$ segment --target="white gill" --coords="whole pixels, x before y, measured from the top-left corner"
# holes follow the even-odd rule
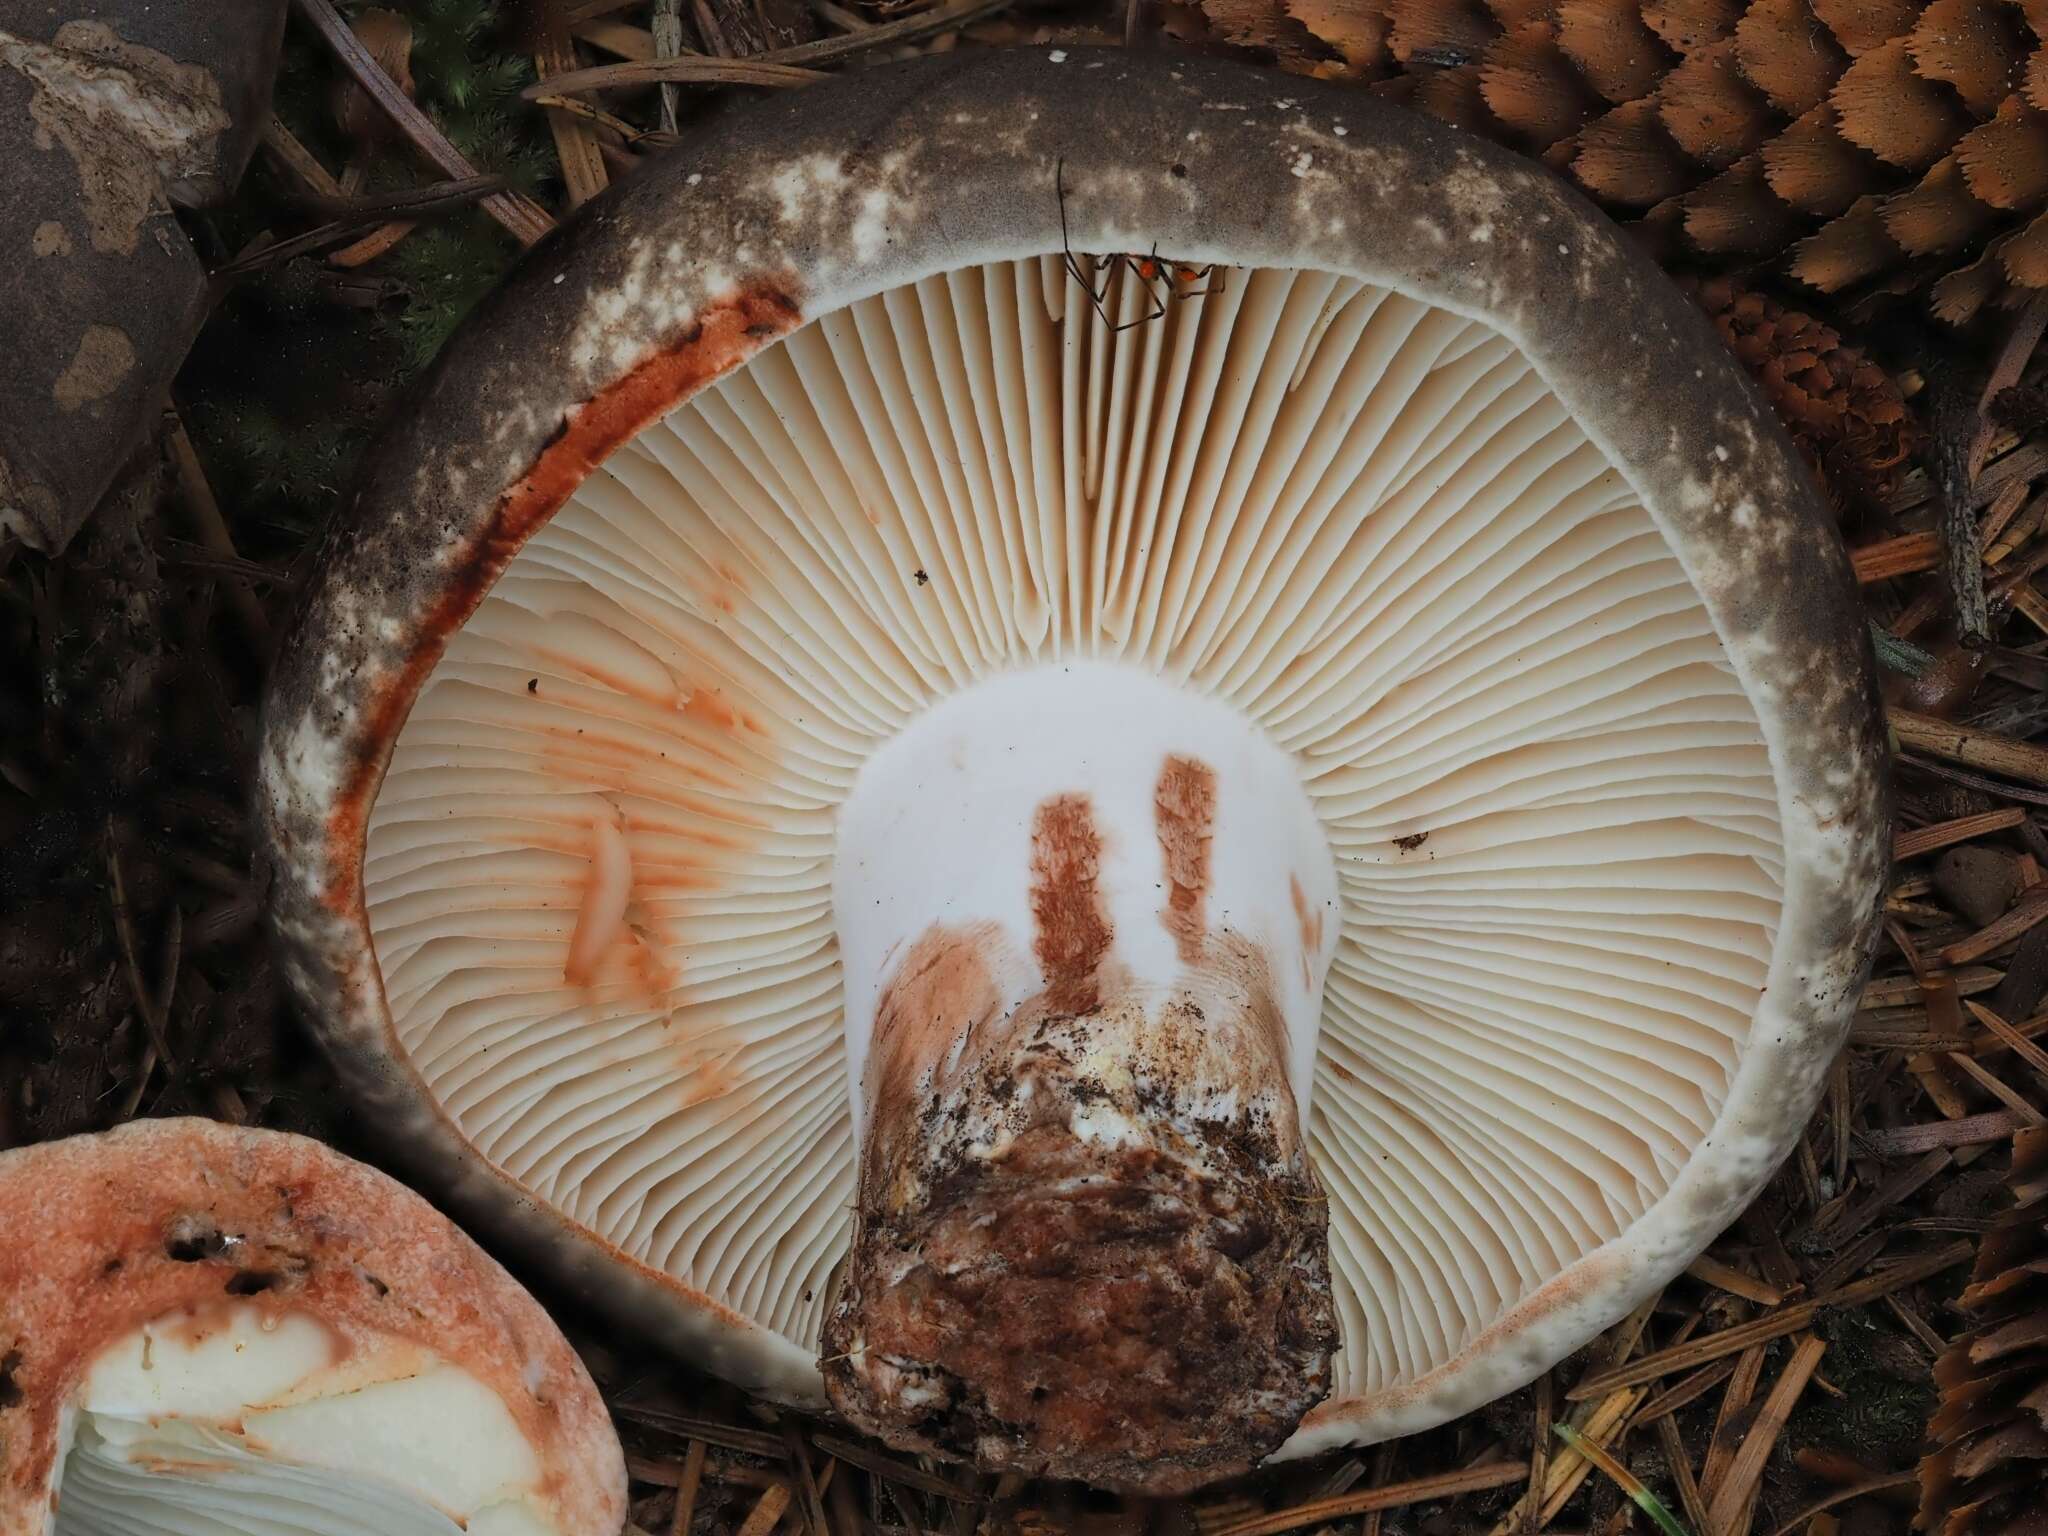
[[[1082,657],[1134,665],[1228,705],[1293,759],[1335,861],[1344,914],[1324,999],[1309,1134],[1331,1200],[1341,1396],[1396,1386],[1443,1362],[1559,1269],[1627,1228],[1665,1189],[1715,1117],[1753,1017],[1777,923],[1783,870],[1773,778],[1757,724],[1689,579],[1634,494],[1513,346],[1487,327],[1390,291],[1310,271],[1218,271],[1208,293],[1112,334],[1054,257],[956,271],[861,302],[798,330],[619,450],[527,545],[439,664],[403,730],[371,820],[364,877],[375,944],[399,1037],[436,1097],[484,1156],[580,1224],[806,1347],[816,1342],[829,1272],[848,1246],[855,1163],[832,902],[835,813],[864,761],[933,703],[996,671]],[[1120,323],[1150,312],[1126,273],[1105,302]],[[572,936],[598,921],[609,947],[585,968]],[[606,827],[626,845],[627,893],[617,912],[617,868]]]

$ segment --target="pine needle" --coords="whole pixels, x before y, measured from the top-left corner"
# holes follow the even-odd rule
[[[1692,1536],[1687,1529],[1649,1488],[1603,1448],[1561,1421],[1553,1423],[1552,1430],[1568,1446],[1611,1480],[1669,1536]]]

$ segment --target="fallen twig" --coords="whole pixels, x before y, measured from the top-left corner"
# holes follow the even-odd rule
[[[331,0],[292,0],[295,6],[375,103],[425,158],[452,180],[475,178],[477,171],[424,111],[411,101],[383,69],[337,11]],[[482,207],[522,245],[532,245],[555,226],[552,217],[533,200],[514,190],[498,190],[483,199]]]
[[[1881,1272],[1802,1303],[1790,1304],[1766,1316],[1607,1370],[1573,1387],[1566,1396],[1574,1401],[1592,1398],[1697,1366],[1806,1328],[1823,1309],[1859,1306],[1972,1259],[1975,1246],[1964,1240],[1903,1261]]]
[[[691,55],[597,66],[553,76],[542,86],[529,87],[525,94],[569,93],[662,83],[791,86],[808,84],[825,77],[815,66],[838,61],[869,49],[908,42],[975,22],[1006,8],[1012,0],[959,0],[858,31],[738,59]]]
[[[1387,1509],[1525,1482],[1529,1472],[1528,1462],[1502,1461],[1316,1501],[1217,1528],[1205,1536],[1270,1536],[1378,1509]]]
[[[1781,1373],[1709,1503],[1708,1529],[1701,1536],[1714,1536],[1737,1529],[1737,1517],[1757,1491],[1766,1461],[1799,1398],[1828,1346],[1824,1340],[1810,1337],[1801,1341]]]

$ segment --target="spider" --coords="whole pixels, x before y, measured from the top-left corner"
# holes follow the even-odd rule
[[[1094,309],[1110,333],[1115,334],[1165,317],[1167,301],[1201,298],[1221,291],[1222,279],[1213,263],[1199,266],[1159,257],[1156,242],[1147,255],[1121,253],[1100,258],[1099,283],[1092,281],[1071,249],[1063,185],[1064,158],[1056,159],[1056,187],[1062,230],[1063,260],[1066,271],[1088,296]],[[1119,323],[1112,320],[1104,307],[1117,271],[1127,268],[1144,288],[1146,311],[1130,320]]]

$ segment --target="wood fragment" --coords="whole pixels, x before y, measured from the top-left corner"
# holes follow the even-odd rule
[[[1978,542],[1984,553],[1984,562],[1988,567],[1996,564],[1991,555],[1991,550],[2014,520],[2029,503],[2031,487],[2016,482],[2007,486],[1994,500],[1981,519],[1978,529]]]
[[[2009,1108],[1952,1120],[1875,1130],[1858,1134],[1858,1143],[1873,1157],[1890,1158],[1919,1155],[1932,1150],[2002,1140],[2026,1120]]]
[[[1654,1423],[1689,1405],[1731,1375],[1736,1368],[1736,1360],[1724,1359],[1699,1369],[1644,1403],[1635,1421],[1639,1426]]]
[[[1378,1509],[1387,1509],[1525,1482],[1530,1467],[1523,1461],[1500,1461],[1313,1502],[1217,1528],[1208,1536],[1269,1536]]]
[[[1972,1259],[1975,1245],[1962,1241],[1902,1261],[1876,1274],[1807,1301],[1789,1304],[1770,1314],[1614,1368],[1576,1385],[1566,1393],[1568,1401],[1583,1401],[1704,1364],[1754,1345],[1804,1330],[1823,1309],[1859,1306]]]
[[[868,1472],[872,1475],[952,1502],[975,1506],[985,1502],[980,1495],[901,1459],[835,1435],[816,1433],[811,1438],[816,1447],[837,1459]]]
[[[1964,646],[1982,645],[1990,639],[1989,608],[1983,580],[1983,565],[1971,495],[1978,464],[1973,463],[1973,446],[1980,435],[1981,414],[1963,396],[1960,385],[1952,381],[1935,392],[1941,398],[1934,416],[1929,456],[1941,550],[1941,567],[1958,638]]]
[[[2012,1025],[1983,1005],[1971,1000],[1965,1004],[1971,1012],[1990,1032],[2024,1061],[2044,1082],[2048,1082],[2048,1053],[2015,1030]]]
[[[329,265],[344,270],[352,270],[386,255],[418,227],[418,222],[410,220],[392,220],[340,249],[329,253],[326,259]]]
[[[683,33],[680,0],[654,0],[650,23],[652,59],[663,60],[679,57],[683,50]],[[680,91],[674,83],[664,82],[659,89],[659,124],[664,131],[674,133],[678,131],[677,112]]]
[[[1894,860],[1901,862],[1963,842],[2018,826],[2026,820],[2025,812],[2015,806],[1943,822],[1899,834],[1894,841]]]
[[[1845,1243],[1868,1228],[1882,1213],[1919,1190],[1951,1164],[1952,1156],[1946,1149],[1937,1148],[1924,1154],[1914,1162],[1894,1172],[1865,1199],[1846,1209],[1832,1222],[1815,1227],[1814,1236],[1832,1248]]]
[[[1827,1348],[1826,1341],[1810,1336],[1801,1341],[1786,1364],[1728,1470],[1723,1481],[1709,1501],[1709,1516],[1704,1536],[1725,1532],[1733,1536],[1738,1516],[1758,1490],[1766,1461],[1800,1396]]]
[[[143,1023],[151,1048],[169,1073],[177,1070],[177,1062],[170,1048],[167,1031],[169,999],[174,986],[176,959],[168,970],[172,980],[165,986],[162,1001],[145,982],[138,956],[138,947],[113,821],[108,818],[105,843],[111,903],[124,971],[136,1011]]]
[[[681,1414],[623,1399],[614,1402],[614,1412],[620,1416],[664,1429],[680,1438],[705,1440],[709,1445],[770,1459],[779,1459],[784,1452],[780,1436],[693,1415]]]
[[[1763,1305],[1776,1305],[1784,1300],[1783,1290],[1713,1258],[1710,1254],[1702,1254],[1687,1268],[1686,1273],[1703,1282],[1742,1298]]]
[[[1552,1424],[1555,1412],[1553,1371],[1546,1370],[1538,1379],[1535,1387],[1534,1430],[1529,1473],[1529,1488],[1542,1489],[1547,1478]],[[1538,1529],[1539,1509],[1532,1503],[1525,1508],[1522,1530],[1533,1535]]]
[[[704,1441],[692,1439],[689,1443],[677,1487],[671,1522],[670,1536],[688,1536],[702,1479],[707,1449]]]
[[[1992,400],[2021,380],[2048,327],[2048,295],[2036,294],[2022,311],[2017,321],[2008,325],[2002,342],[1975,403],[1974,414],[1980,425],[1968,448],[1966,470],[1971,481],[1979,478],[2000,434],[1990,412]]]
[[[2005,1040],[1997,1035],[1988,1033],[1972,1040],[1963,1048],[1979,1058],[1993,1056],[2010,1049]],[[2031,1041],[2048,1032],[2048,1012],[2009,1026],[2014,1034]],[[1988,1006],[2003,1019],[2004,1015],[1997,1007],[1998,996],[1994,993]]]
[[[1862,1274],[1882,1252],[1889,1240],[1889,1232],[1880,1230],[1866,1234],[1838,1252],[1833,1259],[1812,1276],[1810,1290],[1813,1295],[1824,1295],[1846,1283],[1853,1277]]]
[[[1631,1388],[1612,1393],[1597,1406],[1580,1432],[1586,1443],[1604,1448],[1618,1443],[1631,1423],[1633,1413],[1647,1393],[1639,1389]],[[1553,1458],[1549,1485],[1543,1493],[1538,1529],[1556,1518],[1593,1470],[1593,1463],[1576,1449],[1571,1447]]]
[[[821,1491],[801,1429],[794,1420],[785,1419],[782,1426],[787,1458],[796,1469],[798,1489],[802,1496],[800,1511],[808,1536],[831,1536]]]
[[[275,266],[302,255],[344,242],[364,227],[381,222],[387,210],[402,208],[413,214],[435,213],[477,202],[487,203],[505,184],[501,176],[485,175],[387,194],[377,198],[355,200],[357,210],[291,238],[251,247],[209,274],[216,283]]]
[[[1849,1037],[1851,1045],[1866,1048],[1920,1053],[1948,1052],[1968,1048],[1972,1043],[1968,1036],[1951,1033],[1939,1033],[1927,1028],[1873,1022],[1854,1026]]]
[[[1974,731],[1970,728],[1898,708],[1888,708],[1886,717],[1903,747],[2035,785],[2048,785],[2048,747]]]
[[[1370,1475],[1370,1486],[1376,1488],[1385,1487],[1394,1480],[1397,1450],[1397,1442],[1388,1441],[1376,1448]],[[1360,1536],[1381,1536],[1386,1514],[1385,1510],[1375,1509],[1366,1512],[1361,1522]],[[1329,1496],[1336,1496],[1337,1490],[1332,1490]]]
[[[1867,986],[1858,1008],[1864,1010],[1924,1002],[1923,988],[1919,978],[1909,975],[1873,979]],[[1993,968],[1977,966],[1959,969],[1947,978],[1957,995],[1965,997],[1991,991],[1999,985],[2001,974]]]
[[[1950,1053],[1948,1059],[1961,1071],[1972,1078],[2027,1124],[2048,1124],[2048,1118],[2044,1116],[2016,1090],[1968,1053],[1960,1050]]]
[[[1947,1342],[1928,1325],[1920,1315],[1895,1294],[1882,1298],[1881,1302],[1920,1343],[1925,1351],[1929,1368],[1947,1347]]]
[[[332,0],[293,0],[294,5],[374,102],[425,158],[453,181],[475,178],[477,171],[430,118],[398,88],[336,10]],[[555,226],[553,219],[535,201],[510,189],[498,191],[483,199],[482,207],[521,244],[530,246]]]
[[[1695,1532],[1706,1532],[1707,1512],[1676,1421],[1666,1414],[1655,1421],[1659,1444],[1686,1518]]]
[[[595,136],[588,124],[568,112],[548,111],[548,120],[563,178],[569,207],[572,211],[605,190],[610,180]],[[541,24],[533,56],[539,81],[544,85],[550,78],[575,72],[578,67],[574,46],[560,0],[546,0],[542,7]]]
[[[342,185],[286,127],[273,116],[266,120],[261,131],[261,142],[274,161],[280,165],[307,193],[337,199],[345,195]]]
[[[1840,1051],[1831,1066],[1829,1094],[1833,1135],[1833,1176],[1835,1188],[1840,1191],[1848,1182],[1851,1132],[1854,1110],[1851,1094],[1847,1051]]]
[[[1983,959],[2023,936],[2038,924],[2048,919],[2048,889],[2037,889],[2028,893],[2006,913],[1984,928],[1966,938],[1944,947],[1938,954],[1945,965],[1960,965]]]
[[[1940,539],[1934,532],[1912,532],[1858,547],[1851,551],[1851,559],[1857,581],[1864,585],[1933,570],[1941,559]]]
[[[786,1483],[778,1482],[764,1491],[736,1532],[736,1536],[767,1536],[779,1522],[791,1502],[791,1491]]]
[[[688,56],[596,66],[559,75],[542,86],[528,87],[526,94],[582,92],[665,82],[789,86],[808,84],[825,77],[817,67],[872,49],[908,42],[980,21],[1007,7],[1012,0],[954,0],[941,5],[858,31],[765,52],[740,60]]]
[[[1717,1412],[1699,1475],[1702,1494],[1711,1507],[1738,1450],[1738,1438],[1745,1414],[1760,1381],[1766,1357],[1766,1344],[1756,1343],[1745,1349],[1737,1361]]]

